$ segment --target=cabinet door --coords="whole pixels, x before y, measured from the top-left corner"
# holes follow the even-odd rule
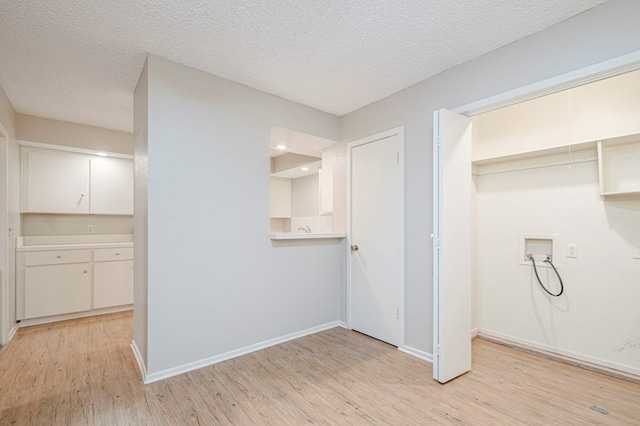
[[[291,180],[280,178],[272,178],[270,180],[270,216],[274,218],[291,218]]]
[[[94,282],[93,309],[124,305],[133,303],[133,260],[128,260],[124,261],[100,262],[94,263]]]
[[[23,199],[22,212],[61,213],[89,213],[89,159],[85,155],[49,150],[44,150],[29,148],[23,148],[23,170],[22,174],[23,188]]]
[[[77,264],[68,264],[37,266],[26,267],[24,279],[24,318],[34,318],[91,310],[92,283],[91,278],[91,263],[79,263]]]
[[[90,204],[90,211],[94,214],[114,214],[133,215],[133,164],[132,160],[126,159],[103,157],[91,157]]]

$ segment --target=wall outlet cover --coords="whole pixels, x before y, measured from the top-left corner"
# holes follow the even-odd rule
[[[578,256],[578,245],[576,244],[568,244],[567,247],[567,257],[570,258],[577,258]]]

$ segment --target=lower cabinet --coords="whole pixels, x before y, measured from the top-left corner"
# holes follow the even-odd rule
[[[125,307],[133,303],[133,247],[75,250],[51,250],[18,252],[16,257],[18,278],[17,305],[17,320],[51,317],[82,312],[91,315],[91,310],[103,309],[99,313],[104,313],[105,308]]]
[[[94,266],[93,303],[93,309],[132,304],[133,302],[133,249],[103,249],[94,251]]]
[[[24,283],[24,318],[31,318],[63,314],[90,310],[92,303],[91,263],[78,263],[76,264],[67,264],[32,266],[25,268]]]

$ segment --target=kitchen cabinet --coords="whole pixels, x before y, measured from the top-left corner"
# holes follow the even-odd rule
[[[72,313],[91,309],[92,279],[91,250],[74,250],[69,252],[56,251],[25,253],[22,259],[24,264],[22,290],[24,303],[18,305],[18,319],[33,318]]]
[[[291,218],[291,180],[282,178],[270,177],[270,217],[275,218]]]
[[[133,248],[116,248],[114,249],[104,249],[94,250],[94,274],[93,297],[93,309],[132,304],[133,302]]]
[[[128,159],[107,157],[63,151],[23,146],[22,151],[22,213],[96,214],[133,214],[133,167],[132,160]]]
[[[133,214],[133,192],[134,188],[133,175],[133,164],[131,160],[118,158],[102,157],[95,157],[90,159],[90,212],[94,214],[112,214],[129,215]]]
[[[133,249],[130,244],[100,248],[100,245],[84,245],[82,249],[74,249],[74,245],[65,245],[55,249],[50,246],[23,246],[20,242],[16,251],[17,281],[17,318],[25,325],[130,309],[133,302]]]
[[[321,215],[333,213],[333,174],[334,152],[333,148],[322,152],[322,166],[320,172],[320,178],[319,182],[320,190],[319,189],[320,199],[319,205],[320,207],[319,212]]]
[[[22,212],[50,213],[89,213],[89,164],[87,155],[51,150],[23,148],[22,155]]]

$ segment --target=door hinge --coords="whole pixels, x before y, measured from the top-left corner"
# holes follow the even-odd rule
[[[397,308],[396,311],[396,319],[399,319],[399,308]]]
[[[399,164],[399,152],[397,153],[396,164]]]
[[[436,139],[436,146],[439,147],[441,146],[441,139],[440,135],[437,135],[435,139]]]
[[[442,349],[441,345],[436,345],[435,352],[437,356],[440,356],[441,355],[441,351]]]

